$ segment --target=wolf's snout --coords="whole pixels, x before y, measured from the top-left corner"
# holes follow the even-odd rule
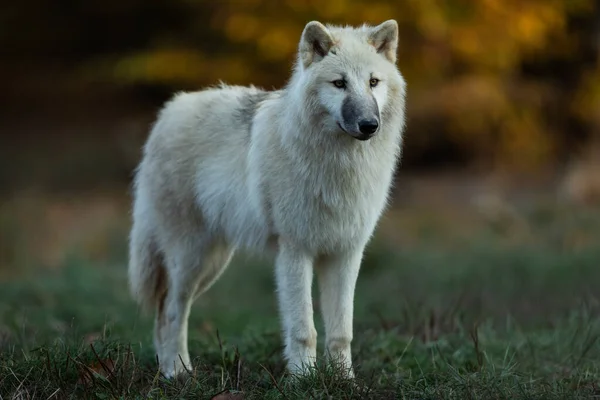
[[[374,119],[366,119],[368,120],[363,120],[359,121],[358,125],[359,129],[360,132],[365,135],[369,135],[373,134],[377,131],[379,124],[378,126],[378,121]]]

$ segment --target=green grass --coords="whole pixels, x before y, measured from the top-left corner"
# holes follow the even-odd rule
[[[195,304],[190,323],[190,347],[195,369],[186,379],[170,381],[159,376],[151,343],[151,317],[139,313],[127,292],[124,254],[116,254],[112,263],[96,264],[75,256],[60,270],[52,271],[29,268],[19,277],[0,283],[0,398],[76,398],[149,398],[208,399],[220,393],[222,399],[338,399],[547,399],[600,397],[600,308],[597,300],[600,293],[600,241],[576,249],[563,243],[572,232],[599,233],[598,217],[584,216],[573,226],[544,222],[547,215],[532,215],[541,240],[514,245],[492,230],[483,231],[475,241],[448,241],[426,232],[419,245],[403,249],[390,249],[377,240],[368,250],[357,288],[353,355],[357,376],[355,383],[340,379],[334,367],[318,366],[308,378],[294,381],[285,375],[271,266],[265,262],[239,257],[221,280]],[[317,329],[322,332],[318,302],[315,296]]]

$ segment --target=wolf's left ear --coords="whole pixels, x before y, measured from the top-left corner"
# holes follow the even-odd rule
[[[307,68],[311,63],[319,61],[326,56],[333,45],[333,40],[329,32],[325,26],[319,22],[315,21],[310,21],[305,27],[301,39],[299,47],[299,52],[304,68]]]
[[[399,30],[397,22],[394,20],[388,20],[373,28],[369,36],[369,43],[375,47],[378,53],[383,54],[390,62],[395,63],[396,61],[398,42]]]

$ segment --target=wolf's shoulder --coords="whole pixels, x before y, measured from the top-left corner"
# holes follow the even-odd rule
[[[165,109],[187,105],[194,106],[200,106],[219,105],[233,107],[242,114],[249,114],[253,115],[261,103],[269,99],[277,99],[281,97],[283,90],[269,90],[251,85],[246,86],[238,85],[230,85],[220,82],[219,84],[194,91],[180,91],[173,94],[171,98],[166,101],[164,105]]]

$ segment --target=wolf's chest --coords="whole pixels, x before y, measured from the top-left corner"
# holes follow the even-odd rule
[[[321,151],[310,151],[288,156],[278,169],[272,168],[275,163],[267,163],[269,176],[266,195],[270,200],[268,208],[275,234],[301,245],[312,251],[327,252],[341,250],[359,245],[370,237],[385,205],[395,162],[394,146],[385,146],[386,141],[362,149],[353,147],[345,151],[339,150],[331,154],[325,154]]]
[[[383,183],[376,188],[371,185],[353,183],[352,185],[331,184],[327,186],[315,186],[313,182],[309,183],[298,181],[295,185],[291,185],[286,196],[280,199],[273,211],[276,228],[279,234],[290,238],[315,252],[325,252],[341,250],[354,246],[368,239],[371,234],[385,204],[387,189]]]

